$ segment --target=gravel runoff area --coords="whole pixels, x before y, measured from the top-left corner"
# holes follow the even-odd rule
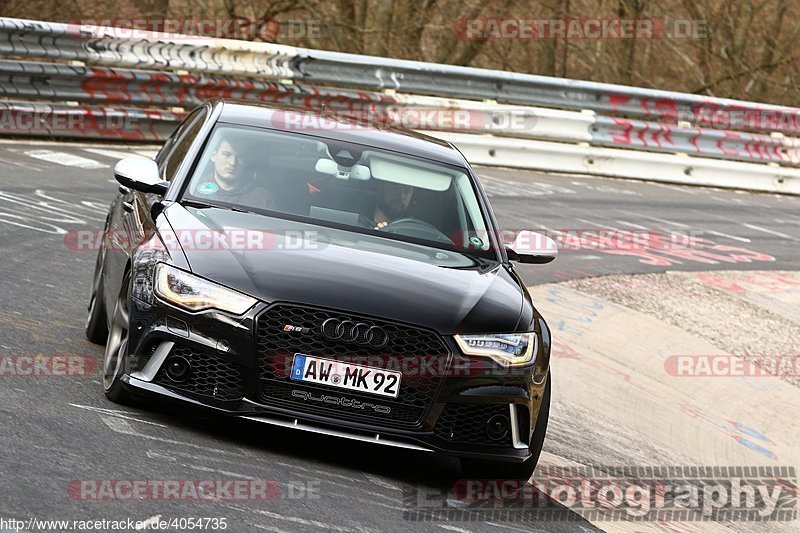
[[[554,403],[540,467],[589,467],[608,472],[619,466],[637,468],[678,466],[722,469],[715,479],[724,484],[739,476],[735,468],[748,468],[770,480],[779,467],[793,481],[800,457],[797,445],[800,433],[796,415],[800,402],[797,359],[800,355],[800,271],[727,271],[681,272],[671,271],[657,274],[611,275],[529,287],[535,302],[548,321],[553,334]],[[589,518],[593,525],[608,531],[730,531],[797,532],[797,519],[729,519],[711,516],[699,521],[632,521]],[[795,361],[787,375],[744,376],[726,373],[724,364],[722,373],[709,375],[692,368],[696,374],[675,372],[669,361],[688,357],[716,361],[737,360],[737,355],[758,365],[742,364],[751,369],[772,361]],[[671,483],[682,483],[682,474],[669,474],[664,478]],[[785,496],[797,498],[791,490]]]
[[[800,356],[800,272],[772,271],[768,272],[718,271],[714,272],[673,272],[633,275],[615,275],[574,280],[564,283],[568,287],[608,300],[661,320],[703,338],[726,353],[760,363],[760,356]],[[783,375],[782,379],[800,388],[800,375]]]

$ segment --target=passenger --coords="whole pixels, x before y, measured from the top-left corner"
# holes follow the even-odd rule
[[[377,200],[373,215],[373,219],[375,223],[375,229],[380,229],[386,226],[392,222],[408,216],[409,208],[413,199],[414,187],[391,182],[381,182],[377,193]]]
[[[270,193],[255,182],[254,175],[247,166],[247,145],[241,137],[223,136],[211,154],[212,168],[208,174],[196,188],[195,194],[226,203],[265,209],[270,207],[272,203],[272,197]]]

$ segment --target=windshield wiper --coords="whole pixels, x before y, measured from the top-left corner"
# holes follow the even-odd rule
[[[457,253],[461,254],[469,258],[475,262],[479,270],[487,270],[494,267],[500,262],[495,259],[488,258],[485,254],[480,251],[472,250],[457,250]]]
[[[183,199],[178,202],[182,205],[196,208],[200,209],[207,208],[213,208],[224,209],[244,213],[251,213],[253,212],[237,206],[218,204],[213,204],[196,200],[188,199]]]

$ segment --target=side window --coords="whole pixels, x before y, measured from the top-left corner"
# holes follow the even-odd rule
[[[198,110],[186,117],[175,129],[161,147],[154,159],[163,173],[163,166],[170,153],[172,148],[176,141],[186,130],[200,112],[202,110],[198,109]]]
[[[203,108],[197,110],[186,118],[169,139],[156,157],[156,161],[159,167],[162,179],[167,181],[171,181],[184,158],[189,148],[202,127],[206,116],[205,109]]]

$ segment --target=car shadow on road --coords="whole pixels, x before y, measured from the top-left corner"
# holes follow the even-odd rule
[[[523,489],[518,482],[510,492],[501,486],[504,480],[475,480],[465,479],[457,459],[441,455],[372,444],[273,426],[253,421],[208,415],[203,411],[178,406],[143,404],[141,408],[148,410],[170,426],[215,439],[215,446],[225,444],[251,452],[257,459],[246,463],[248,475],[268,478],[277,474],[291,476],[293,471],[275,465],[290,465],[294,471],[303,471],[306,477],[316,478],[323,482],[341,479],[364,478],[364,483],[385,499],[396,499],[395,507],[403,511],[403,520],[433,524],[439,521],[453,523],[463,522],[465,527],[470,528],[499,524],[531,531],[600,531],[582,516],[538,489],[530,481]]]

